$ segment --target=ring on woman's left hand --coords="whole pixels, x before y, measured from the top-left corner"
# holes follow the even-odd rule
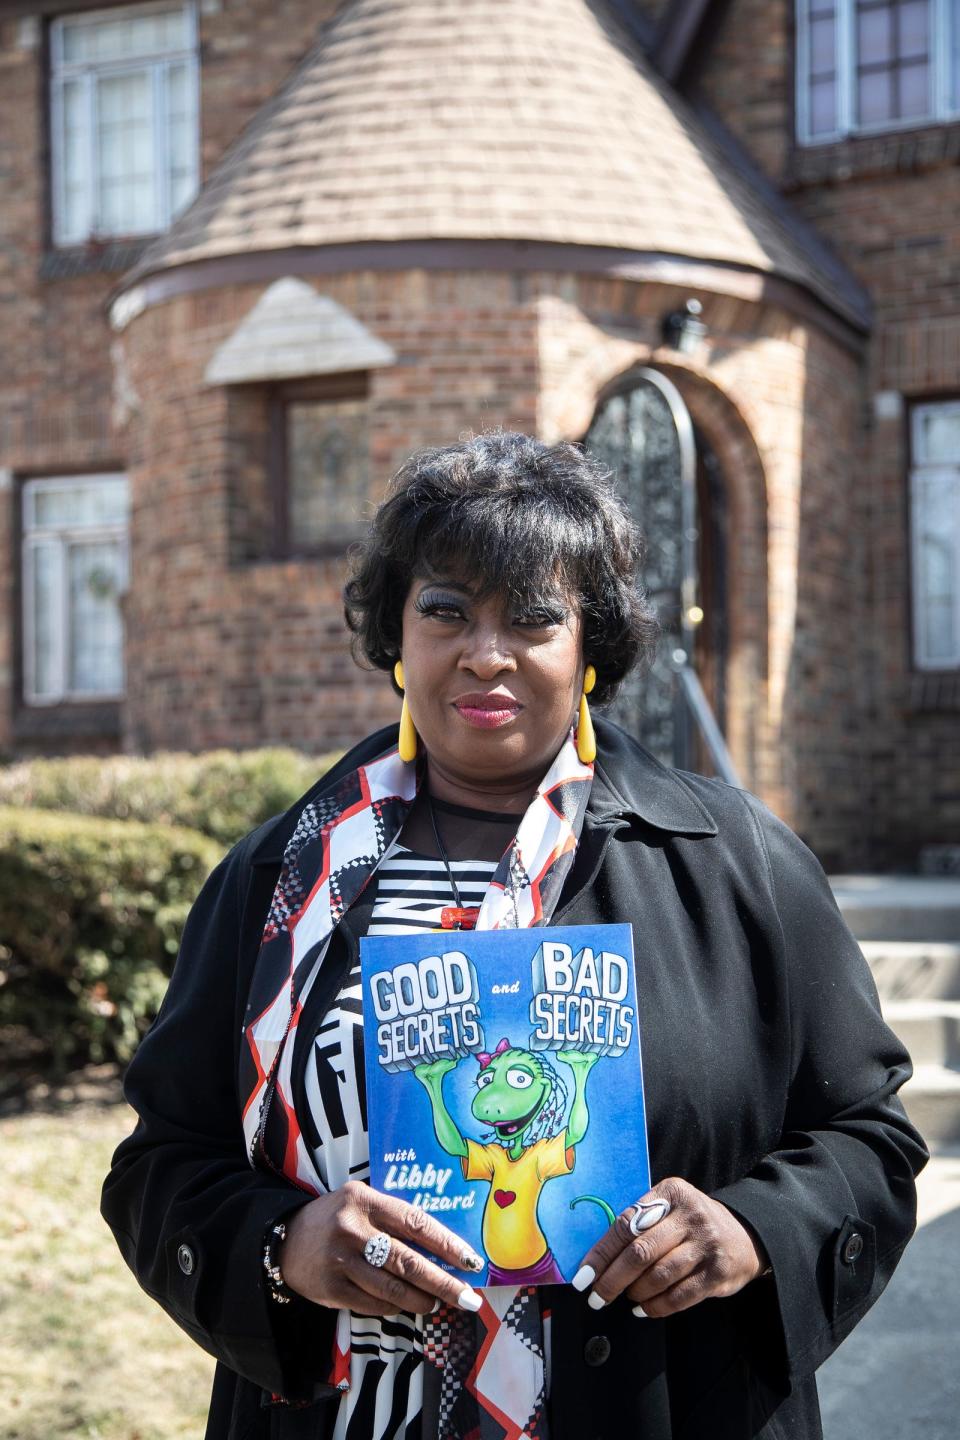
[[[670,1213],[671,1207],[670,1202],[664,1199],[658,1199],[648,1202],[635,1201],[635,1212],[629,1223],[629,1229],[634,1236],[638,1236],[644,1231],[651,1228],[662,1220]]]

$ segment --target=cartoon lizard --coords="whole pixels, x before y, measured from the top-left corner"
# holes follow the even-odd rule
[[[446,1107],[442,1091],[443,1079],[460,1061],[446,1057],[415,1066],[414,1073],[429,1095],[438,1142],[449,1154],[460,1158],[465,1179],[490,1182],[482,1220],[483,1243],[489,1262],[487,1284],[564,1283],[564,1278],[540,1226],[537,1211],[543,1185],[549,1178],[573,1172],[576,1148],[587,1131],[589,1118],[585,1095],[587,1075],[599,1056],[572,1049],[559,1051],[556,1056],[574,1071],[574,1092],[568,1120],[563,1122],[567,1087],[544,1055],[513,1046],[503,1038],[492,1054],[478,1053],[477,1091],[470,1108],[475,1118],[491,1126],[494,1133],[488,1144],[464,1138]],[[570,1205],[589,1199],[604,1209],[609,1224],[616,1218],[610,1206],[595,1196],[581,1196]]]

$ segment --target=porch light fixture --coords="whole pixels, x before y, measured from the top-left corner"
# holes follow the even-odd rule
[[[690,298],[685,301],[682,309],[668,313],[661,322],[661,331],[663,344],[686,355],[694,353],[707,334],[707,327],[700,317],[702,313],[702,304],[698,299]]]

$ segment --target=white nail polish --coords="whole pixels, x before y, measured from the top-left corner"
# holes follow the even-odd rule
[[[435,1300],[430,1312],[428,1312],[432,1315],[438,1313],[442,1306],[442,1302],[439,1298],[435,1299]]]
[[[608,1303],[595,1291],[588,1296],[588,1305],[595,1310],[600,1310]]]
[[[476,1313],[481,1309],[483,1301],[481,1295],[470,1287],[465,1287],[460,1293],[457,1298],[458,1307]]]
[[[578,1271],[571,1281],[572,1287],[579,1291],[583,1291],[592,1283],[595,1278],[595,1270],[589,1265],[583,1265]]]
[[[471,1250],[468,1249],[463,1251],[462,1258],[462,1268],[479,1272],[484,1268],[485,1262],[481,1257]]]
[[[632,1314],[637,1318],[649,1318],[641,1305],[637,1305],[632,1308]]]

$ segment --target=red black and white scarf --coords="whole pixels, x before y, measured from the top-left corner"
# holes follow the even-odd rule
[[[287,845],[251,981],[239,1079],[249,1163],[274,1170],[310,1194],[327,1193],[332,1186],[318,1171],[316,1158],[305,1142],[293,1099],[291,1077],[295,1037],[307,997],[323,962],[334,928],[365,887],[403,825],[418,790],[419,769],[392,750],[345,776],[306,806]],[[439,1377],[437,1440],[545,1440],[543,1315],[534,1288],[497,1287],[484,1291],[484,1306],[476,1316],[446,1306],[424,1323],[424,1356]],[[571,734],[550,767],[495,872],[481,906],[477,929],[518,928],[548,924],[574,858],[593,777],[593,766],[579,761]],[[342,1391],[350,1390],[351,1315],[340,1311],[329,1382]]]

